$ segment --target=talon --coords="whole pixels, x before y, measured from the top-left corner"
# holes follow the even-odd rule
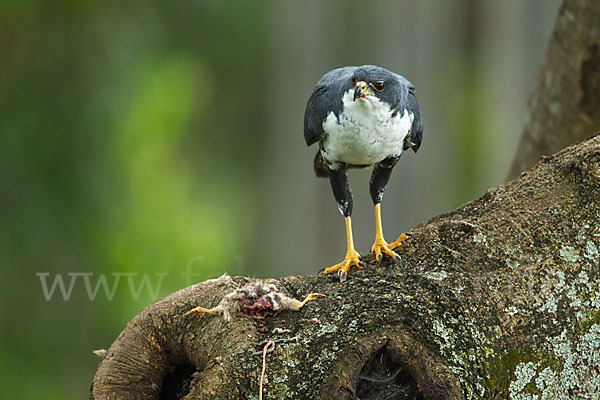
[[[393,251],[394,248],[399,247],[401,242],[407,239],[409,236],[405,234],[400,235],[400,236],[395,242],[388,244],[384,238],[382,229],[381,220],[380,205],[376,203],[375,207],[376,221],[376,235],[374,243],[371,250],[375,255],[376,260],[379,266],[382,260],[382,254],[386,254],[394,260],[401,261],[399,255]]]
[[[364,263],[360,259],[361,255],[354,249],[351,227],[351,222],[350,217],[346,217],[347,246],[347,252],[345,257],[342,262],[328,268],[324,269],[323,274],[329,274],[333,272],[338,272],[338,276],[340,281],[344,281],[348,273],[351,269],[353,265],[360,269],[364,269]]]
[[[323,274],[327,275],[334,272],[338,272],[338,273],[342,271],[345,273],[349,270],[350,270],[352,265],[352,261],[347,259],[333,266],[324,269]]]
[[[376,261],[380,264],[383,258],[382,255],[385,254],[394,259],[395,259],[399,256],[392,250],[390,245],[384,241],[383,237],[378,237],[372,247],[372,252],[374,252],[376,257]]]
[[[341,274],[345,275],[349,272],[353,265],[363,270],[364,266],[360,264],[362,263],[359,258],[360,258],[360,254],[353,250],[347,252],[348,253],[345,258],[342,262],[335,265],[324,270],[324,274],[329,274],[333,272],[338,272],[341,278]]]

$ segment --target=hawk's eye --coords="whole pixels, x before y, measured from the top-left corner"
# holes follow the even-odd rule
[[[351,79],[352,84],[355,84],[356,81],[354,75],[353,75]]]
[[[385,85],[384,81],[378,81],[373,84],[374,88],[378,91],[382,91],[384,89]]]

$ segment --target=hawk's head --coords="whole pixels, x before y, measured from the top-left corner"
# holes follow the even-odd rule
[[[370,96],[374,96],[388,105],[393,108],[398,104],[400,89],[400,83],[397,77],[388,70],[375,66],[368,65],[357,68],[352,75],[350,79],[350,83],[354,89],[354,100],[361,99],[366,99]]]

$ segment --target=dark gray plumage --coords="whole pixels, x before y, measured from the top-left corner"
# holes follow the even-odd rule
[[[331,71],[324,75],[318,82],[307,104],[304,120],[304,133],[306,144],[309,146],[320,140],[324,132],[323,128],[323,124],[329,112],[333,112],[337,118],[342,108],[342,96],[344,92],[352,88],[351,75],[357,67],[342,67]]]

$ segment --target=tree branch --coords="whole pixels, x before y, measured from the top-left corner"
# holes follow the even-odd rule
[[[571,398],[597,392],[600,378],[600,228],[600,135],[595,137],[541,161],[530,171],[505,185],[489,190],[483,197],[412,229],[413,237],[397,250],[404,261],[374,266],[372,256],[365,257],[370,266],[365,271],[353,271],[344,284],[329,276],[287,277],[272,282],[280,292],[299,299],[312,292],[325,293],[328,297],[307,303],[299,312],[285,311],[259,322],[241,309],[232,313],[230,323],[220,316],[184,314],[195,306],[214,307],[226,296],[249,281],[242,277],[226,277],[201,283],[176,292],[144,310],[130,322],[105,355],[95,374],[90,399],[221,399],[258,397],[264,340],[297,338],[279,342],[266,358],[265,398],[377,399],[392,394],[408,393],[426,399],[503,398],[519,393],[544,394],[550,398]]]

